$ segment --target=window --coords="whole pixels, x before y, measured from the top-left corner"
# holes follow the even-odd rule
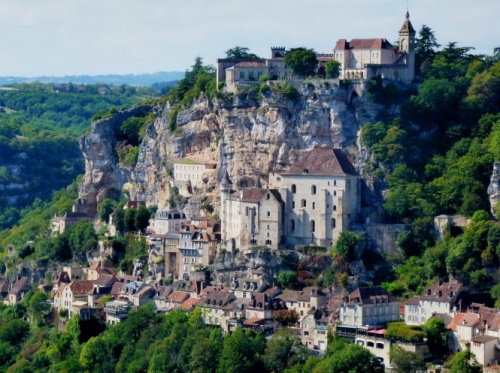
[[[267,217],[270,217],[271,216],[271,212],[269,211],[267,211]]]
[[[271,240],[267,240],[265,241],[266,245],[271,245],[272,243],[272,241]]]
[[[331,219],[331,224],[332,228],[336,228],[336,219],[334,218]]]
[[[292,194],[295,194],[296,192],[296,185],[294,184],[292,184],[291,189]]]
[[[295,208],[295,201],[292,201],[292,208]]]
[[[243,71],[240,71],[240,79],[244,79],[245,77],[245,75]]]
[[[312,220],[310,222],[310,230],[311,232],[315,232],[315,222],[316,221]]]
[[[311,194],[314,195],[316,194],[316,185],[312,185],[311,190]]]
[[[336,186],[336,180],[334,180],[333,185]]]
[[[337,210],[337,206],[335,204],[333,207],[334,212],[335,211]]]
[[[315,209],[315,202],[313,202],[312,205],[312,209]]]
[[[295,223],[294,219],[291,219],[290,224],[290,231],[293,232],[295,231]]]
[[[304,198],[301,202],[301,207],[306,207],[306,201]]]
[[[270,229],[270,225],[268,223],[267,227],[268,231]]]
[[[268,192],[267,196],[267,200],[271,199],[270,198],[270,194]]]

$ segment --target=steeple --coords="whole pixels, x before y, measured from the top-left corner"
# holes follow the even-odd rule
[[[227,170],[226,170],[222,179],[220,183],[220,191],[223,193],[230,193],[231,191],[231,187],[232,183],[229,177]]]
[[[412,25],[410,19],[410,15],[408,10],[406,13],[406,14],[404,23],[399,32],[400,35],[405,34],[411,34],[415,35],[415,31]]]
[[[416,33],[411,23],[410,19],[410,15],[408,11],[407,11],[405,16],[405,20],[399,32],[399,51],[404,54],[403,64],[404,63],[408,66],[407,83],[411,82],[414,78],[415,72],[415,37]]]

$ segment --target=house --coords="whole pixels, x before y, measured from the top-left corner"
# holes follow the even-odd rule
[[[173,291],[173,290],[172,286],[157,286],[156,288],[155,286],[155,291],[154,300],[155,308],[160,311],[167,311],[167,298]]]
[[[301,331],[301,339],[303,344],[310,349],[316,349],[322,351],[326,350],[329,325],[331,319],[331,315],[327,307],[325,306],[318,309],[312,308],[308,313],[301,321],[300,325]]]
[[[128,302],[122,301],[110,301],[112,302],[107,302],[104,311],[106,314],[106,324],[116,324],[123,321],[126,317],[132,305]]]
[[[220,326],[224,331],[226,328],[226,321],[229,317],[229,312],[231,309],[230,304],[236,300],[234,293],[227,291],[227,289],[215,289],[205,294],[207,295],[200,296],[201,299],[199,305],[202,309],[206,310],[203,314],[205,324]]]
[[[280,190],[282,199],[284,203],[283,234],[287,246],[312,245],[331,247],[342,231],[348,230],[356,221],[359,209],[359,193],[358,176],[354,168],[344,153],[340,149],[322,148],[315,148],[303,154],[295,164],[287,171],[276,176],[277,182],[281,185]]]
[[[211,159],[207,157],[199,155],[191,155],[184,158],[174,161],[174,180],[177,182],[190,182],[190,186],[201,186],[207,182],[217,166],[217,163]]]
[[[93,287],[88,293],[88,298],[87,302],[89,307],[94,308],[98,306],[99,299],[103,296],[112,296],[111,292],[113,287],[113,283],[118,282],[118,280],[115,275],[105,274],[101,274],[98,279],[93,281]]]
[[[97,280],[101,274],[109,275],[113,275],[115,274],[113,264],[111,261],[107,260],[99,260],[95,262],[88,268],[87,273],[87,278],[90,280]]]
[[[67,284],[71,282],[71,280],[68,272],[63,270],[57,274],[52,282],[52,291],[55,293],[58,289],[61,284]]]
[[[179,308],[181,304],[185,302],[190,296],[191,295],[187,292],[177,291],[173,291],[166,299],[166,309],[169,310],[175,309]]]
[[[365,288],[358,288],[346,297],[339,311],[342,324],[353,326],[375,326],[384,324],[388,322],[398,321],[400,318],[400,313],[399,311],[400,305],[398,300],[384,289],[380,287],[367,287]]]
[[[176,233],[179,229],[182,222],[186,220],[186,215],[183,213],[176,210],[160,209],[156,211],[155,220],[155,224],[154,229],[156,234],[163,235],[170,233]]]
[[[315,287],[308,287],[301,291],[291,290],[283,290],[281,294],[277,298],[285,303],[287,310],[295,310],[298,314],[300,319],[307,315],[311,309],[318,309],[327,303],[327,299],[326,294],[323,293],[319,288]]]
[[[27,277],[21,277],[16,283],[11,284],[11,288],[8,293],[7,300],[7,305],[14,305],[23,299],[26,293],[27,292],[33,289],[33,287],[29,281]]]
[[[141,281],[133,281],[123,285],[121,290],[120,297],[121,300],[126,300],[136,307],[144,305],[150,302],[154,302],[154,298],[155,294],[154,288]]]
[[[258,293],[263,291],[267,286],[266,284],[263,284],[261,279],[234,278],[230,285],[230,288],[234,293],[237,298],[252,298],[252,294]]]
[[[93,286],[93,281],[89,280],[77,280],[69,283],[61,285],[58,290],[54,297],[54,308],[58,309],[65,309],[69,311],[71,318],[72,314],[72,307],[73,303],[78,302],[82,302],[77,304],[80,308],[83,304],[88,305],[88,292],[92,290]]]
[[[461,310],[463,306],[461,301],[463,293],[467,290],[462,284],[454,283],[446,283],[442,281],[438,281],[424,291],[422,296],[410,298],[405,304],[405,322],[409,325],[418,325],[423,324],[436,313],[448,314],[452,315],[456,312]]]
[[[51,221],[51,230],[53,235],[57,234],[61,234],[65,232],[68,227],[77,223],[83,220],[90,220],[86,213],[82,212],[77,212],[74,211],[65,213],[62,217],[57,216],[57,213]]]

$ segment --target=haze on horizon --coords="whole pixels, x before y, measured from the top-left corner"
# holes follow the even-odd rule
[[[249,47],[252,52],[268,58],[270,46],[303,47],[313,48],[320,53],[331,53],[337,39],[368,38],[383,37],[392,42],[396,40],[407,9],[407,0],[277,0],[270,2],[262,0],[197,0],[173,1],[152,0],[141,2],[130,0],[83,1],[71,0],[23,0],[0,3],[0,27],[3,37],[3,52],[0,61],[0,76],[20,76],[33,77],[45,75],[59,76],[70,75],[138,74],[162,71],[184,71],[192,65],[195,57],[201,56],[206,64],[215,64],[215,60],[225,56],[224,51],[237,45]],[[500,29],[498,0],[471,1],[467,0],[409,0],[409,9],[413,26],[418,32],[424,23],[433,30],[439,43],[457,42],[457,46],[475,47],[474,53],[492,55],[494,47],[500,47]]]

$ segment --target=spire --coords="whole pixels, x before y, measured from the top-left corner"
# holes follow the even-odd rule
[[[409,33],[411,34],[415,34],[415,30],[412,25],[410,19],[410,15],[408,9],[405,16],[405,20],[402,27],[399,32],[401,34],[405,34]]]

